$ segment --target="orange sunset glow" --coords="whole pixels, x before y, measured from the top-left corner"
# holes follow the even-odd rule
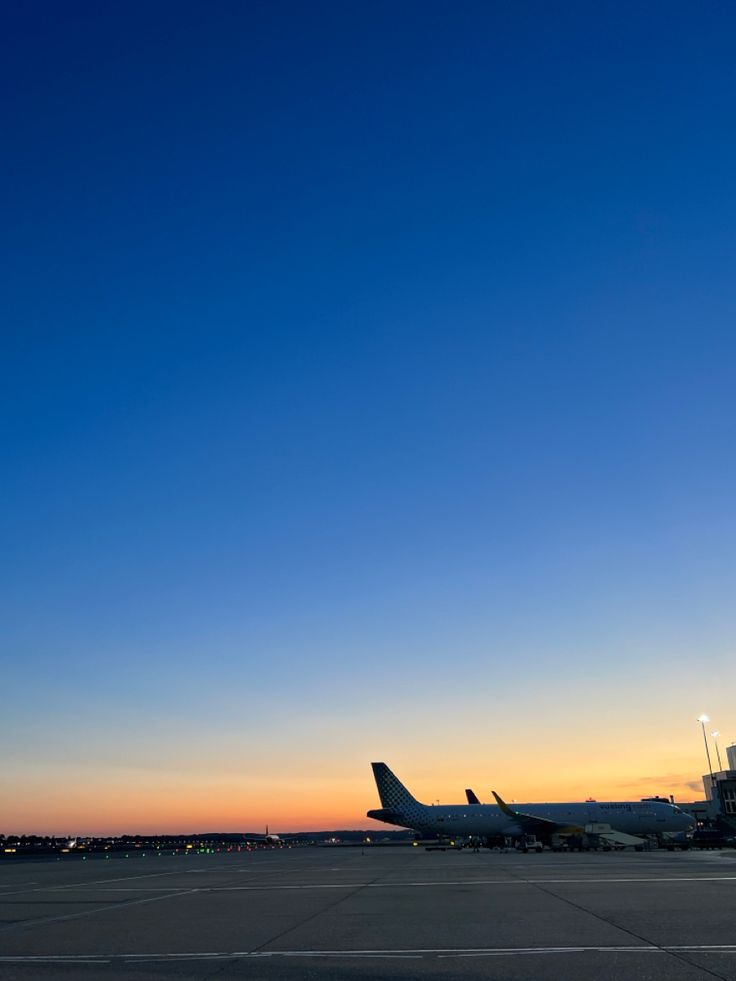
[[[491,801],[491,789],[515,801],[607,799],[628,800],[654,794],[673,794],[680,801],[702,798],[702,774],[707,768],[699,727],[683,703],[676,714],[661,706],[646,706],[646,698],[629,699],[630,716],[617,720],[618,710],[599,703],[588,711],[574,711],[575,697],[558,690],[554,713],[546,695],[516,692],[516,711],[508,704],[489,717],[482,716],[480,706],[434,746],[417,737],[420,709],[405,710],[406,720],[394,737],[385,736],[391,713],[377,713],[374,720],[383,722],[384,734],[374,742],[347,727],[341,746],[335,739],[329,751],[322,750],[318,735],[305,730],[302,742],[283,749],[284,735],[273,741],[270,755],[244,759],[230,746],[197,746],[182,759],[171,745],[160,747],[160,757],[142,765],[131,758],[102,765],[96,760],[66,758],[63,768],[51,761],[12,775],[13,794],[6,811],[7,827],[56,834],[183,833],[213,831],[293,831],[383,827],[364,815],[378,800],[369,764],[374,758],[388,762],[417,798],[427,803],[462,801],[465,787],[472,787],[481,800]],[[537,702],[538,713],[526,729],[519,723],[520,706],[530,699]],[[727,712],[726,697],[711,698],[712,707]],[[443,723],[436,704],[429,716]],[[487,751],[477,745],[482,732]],[[512,741],[504,733],[517,727]]]

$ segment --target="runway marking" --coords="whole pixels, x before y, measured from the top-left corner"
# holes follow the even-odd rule
[[[37,883],[33,883],[26,883],[26,887],[19,888],[6,892],[0,893],[0,897],[11,895],[15,895],[20,894],[27,892],[36,891],[25,888],[31,885],[36,885]]]
[[[223,865],[209,868],[185,869],[168,872],[157,872],[131,876],[126,876],[99,880],[83,881],[69,884],[40,886],[36,889],[29,890],[22,888],[0,894],[0,898],[5,896],[22,894],[28,892],[61,891],[111,883],[185,874],[193,874],[219,870],[229,868]]]
[[[631,953],[639,954],[708,953],[736,954],[736,944],[686,945],[653,946],[644,943],[640,945],[590,945],[530,947],[478,948],[350,949],[345,950],[329,949],[316,950],[183,952],[179,953],[137,953],[60,955],[0,955],[0,963],[22,963],[35,964],[50,963],[67,964],[90,963],[107,964],[123,962],[132,963],[144,963],[233,959],[298,958],[364,958],[413,959],[434,957],[439,959],[479,957],[546,955],[560,955],[580,953],[619,954]]]
[[[391,888],[440,888],[450,886],[518,886],[542,884],[566,884],[651,883],[730,882],[736,881],[736,876],[680,876],[676,877],[662,877],[596,878],[590,877],[570,878],[478,879],[446,880],[435,880],[366,882],[292,883],[271,883],[227,886],[205,885],[186,890],[180,890],[169,895],[184,895],[195,892],[204,893],[239,891],[283,891],[334,890],[364,888],[378,889]],[[105,886],[93,891],[101,893],[110,892],[131,892],[138,893],[142,891],[161,892],[167,887],[139,886]],[[84,892],[98,883],[79,883],[72,885],[43,887],[29,891],[35,893],[66,891]],[[15,893],[5,893],[0,896],[11,895]],[[106,880],[112,882],[126,880]]]
[[[200,891],[196,888],[186,890],[180,890],[160,896],[149,897],[136,900],[131,900],[110,904],[92,909],[57,916],[37,918],[9,923],[0,927],[0,932],[4,932],[12,929],[42,926],[53,923],[69,921],[82,918],[100,913],[151,903],[195,893]]]
[[[404,887],[416,888],[422,887],[469,886],[497,885],[502,886],[516,886],[541,883],[556,884],[573,883],[662,883],[683,882],[736,881],[736,876],[708,876],[706,877],[594,878],[586,877],[582,878],[546,879],[533,878],[512,880],[506,879],[479,879],[410,881],[404,882],[399,881],[356,883],[270,884],[234,886],[211,886],[200,887],[200,892],[229,891],[319,890],[359,888],[389,888],[394,889]]]

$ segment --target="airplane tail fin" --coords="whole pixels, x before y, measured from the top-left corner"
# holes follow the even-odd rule
[[[479,804],[480,802],[478,798],[472,789],[468,788],[465,792],[468,804]]]
[[[383,808],[392,810],[399,811],[411,805],[417,805],[417,801],[397,778],[386,764],[382,762],[372,762],[372,767],[379,795]]]

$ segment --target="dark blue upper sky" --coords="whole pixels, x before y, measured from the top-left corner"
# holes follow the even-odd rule
[[[567,653],[608,643],[639,658],[641,637],[686,659],[708,644],[720,652],[733,625],[736,163],[734,13],[727,4],[381,3],[166,3],[6,4],[2,46],[3,104],[2,611],[8,653],[63,686],[120,662],[162,675],[203,660],[268,687],[273,659],[306,686],[303,661],[343,666],[346,686],[358,664],[443,664],[449,651],[485,674],[520,654],[543,671]]]

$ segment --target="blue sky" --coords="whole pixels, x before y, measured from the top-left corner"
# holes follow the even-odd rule
[[[377,749],[370,730],[393,728],[408,766],[428,766],[416,722],[440,710],[452,729],[448,747],[461,751],[471,737],[466,705],[490,706],[502,724],[505,699],[534,683],[567,689],[616,715],[630,710],[644,727],[652,706],[630,700],[629,673],[702,665],[706,673],[665,690],[671,744],[691,746],[691,719],[717,700],[711,677],[733,681],[735,356],[733,263],[735,215],[733,14],[726,6],[489,4],[68,4],[37,3],[6,11],[3,194],[2,518],[4,658],[34,682],[20,687],[4,723],[31,784],[43,749],[58,740],[69,758],[150,754],[168,732],[172,760],[217,732],[228,747],[253,746],[277,768],[305,735],[304,760],[338,740],[345,745],[330,774],[354,773]],[[514,703],[538,739],[561,722],[531,695]]]

